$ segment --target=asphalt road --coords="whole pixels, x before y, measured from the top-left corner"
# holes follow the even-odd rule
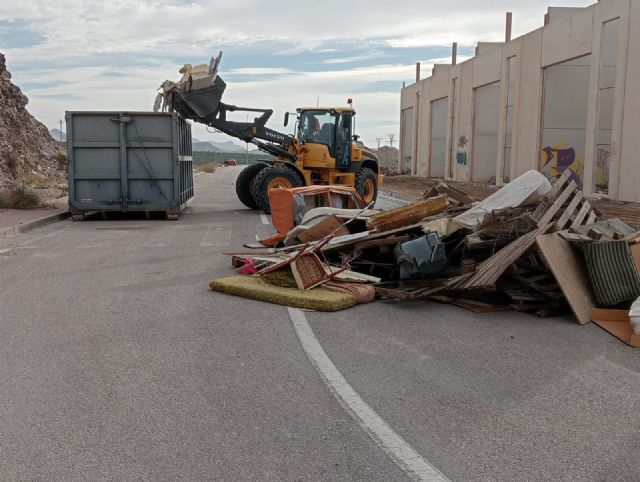
[[[286,308],[210,292],[207,281],[233,273],[223,252],[237,249],[267,229],[256,212],[244,209],[232,191],[236,168],[225,168],[197,178],[195,203],[179,221],[116,220],[57,223],[0,243],[0,471],[3,480],[335,480],[392,481],[409,479],[347,409],[307,357]],[[640,450],[640,355],[594,325],[580,326],[565,318],[541,319],[513,312],[478,315],[447,305],[379,302],[332,314],[305,313],[317,340],[351,387],[413,449],[451,480],[638,480],[637,455]]]

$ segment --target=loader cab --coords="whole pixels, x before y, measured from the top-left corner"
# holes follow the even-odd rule
[[[329,153],[336,161],[336,168],[348,168],[351,162],[351,154],[352,120],[355,113],[352,109],[299,109],[299,130],[298,135],[299,139],[307,143],[323,144],[327,146]]]

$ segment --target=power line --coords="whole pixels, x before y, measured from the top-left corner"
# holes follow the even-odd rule
[[[389,143],[390,147],[393,147],[394,140],[395,138],[395,134],[389,133],[388,135],[389,139]]]

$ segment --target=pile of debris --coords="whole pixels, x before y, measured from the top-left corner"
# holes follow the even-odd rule
[[[377,157],[378,157],[381,173],[387,176],[397,175],[399,168],[399,149],[389,146],[382,146],[374,151]]]
[[[640,296],[640,234],[619,220],[607,220],[585,199],[574,181],[564,174],[553,185],[538,171],[529,171],[480,202],[459,189],[440,182],[429,189],[422,200],[393,210],[378,212],[357,207],[353,209],[314,208],[291,216],[299,220],[287,235],[281,233],[279,239],[286,239],[286,244],[251,253],[231,253],[234,265],[241,273],[254,274],[254,286],[245,286],[239,291],[233,286],[239,279],[217,280],[211,283],[212,289],[263,300],[311,309],[334,310],[379,298],[398,300],[427,300],[454,304],[480,313],[511,309],[549,316],[572,310],[578,322],[583,324],[593,320],[629,344],[640,347],[640,331],[634,331],[629,319],[629,305]],[[340,294],[340,301],[309,305],[308,298],[317,299],[321,292]],[[257,295],[259,283],[291,291]],[[290,200],[292,210],[311,207],[314,203]],[[282,273],[275,282],[269,281],[275,273]],[[305,302],[295,298],[304,294]]]

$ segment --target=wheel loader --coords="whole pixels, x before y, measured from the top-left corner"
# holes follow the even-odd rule
[[[250,208],[270,212],[269,201],[269,191],[282,187],[287,188],[314,185],[341,185],[354,187],[366,205],[374,205],[382,179],[377,156],[363,145],[354,131],[355,112],[350,99],[347,107],[306,107],[297,109],[293,135],[282,133],[265,126],[274,112],[270,109],[245,108],[220,102],[227,84],[217,74],[222,52],[209,63],[196,66],[186,65],[179,71],[184,75],[179,82],[164,81],[153,110],[166,109],[176,111],[184,117],[209,126],[216,130],[255,145],[262,151],[273,155],[276,159],[260,161],[249,165],[239,174],[236,183],[236,193],[241,202]],[[228,112],[248,112],[260,114],[251,122],[240,122],[227,120]],[[290,115],[287,111],[284,120],[284,126],[288,126]]]

